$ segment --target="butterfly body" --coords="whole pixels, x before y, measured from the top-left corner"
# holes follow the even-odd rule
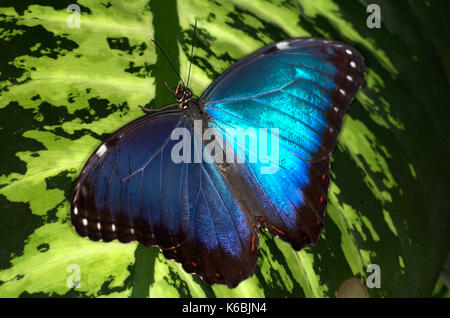
[[[266,46],[239,61],[221,74],[197,101],[189,89],[180,84],[174,92],[179,109],[162,111],[138,119],[122,127],[97,148],[84,167],[76,184],[71,207],[72,222],[80,235],[95,240],[128,242],[135,240],[146,246],[159,246],[166,257],[181,263],[186,271],[198,274],[209,284],[220,283],[232,287],[253,274],[257,262],[258,246],[258,228],[263,228],[287,242],[296,250],[317,242],[323,227],[329,181],[330,155],[334,147],[348,106],[362,83],[364,75],[364,63],[358,51],[342,43],[320,39],[293,39]],[[270,145],[272,151],[280,151],[274,159],[270,157],[270,166],[262,160],[263,156],[238,139],[240,128],[250,132],[267,130],[270,141],[277,140],[277,147]],[[226,140],[214,153],[220,152],[225,159],[231,150],[234,158],[252,158],[256,160],[219,161],[210,153],[203,134],[212,130],[216,135],[216,139]],[[255,134],[247,133],[248,140],[257,142]],[[234,145],[229,132],[238,131]],[[187,147],[178,152],[181,138]],[[174,159],[174,153],[182,156],[183,160]],[[175,139],[174,132],[180,132]]]

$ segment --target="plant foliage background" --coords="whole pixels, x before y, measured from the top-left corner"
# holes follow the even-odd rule
[[[440,295],[449,295],[439,278],[449,251],[449,152],[449,21],[445,15],[450,11],[448,1],[379,1],[382,20],[380,29],[369,29],[366,24],[368,1],[296,0],[149,0],[122,1],[108,0],[23,1],[1,0],[0,8],[0,296],[171,297],[334,297],[344,281],[354,277],[365,283],[368,264],[378,264],[381,269],[381,288],[368,290],[370,296],[431,296],[437,283]],[[156,108],[173,102],[173,97],[162,84],[165,79],[174,87],[178,80],[150,39],[155,39],[165,50],[183,77],[187,77],[189,56],[195,17],[198,21],[191,81],[194,93],[198,96],[220,73],[237,60],[266,44],[283,39],[304,36],[324,37],[345,42],[357,48],[365,57],[367,72],[365,85],[352,104],[332,160],[332,184],[329,191],[330,200],[323,233],[318,245],[296,253],[286,243],[262,233],[258,265],[254,276],[233,289],[222,286],[210,286],[183,271],[180,265],[165,259],[157,248],[145,248],[136,244],[91,242],[78,236],[71,226],[69,207],[74,181],[88,157],[106,136],[133,119],[143,115],[138,105]],[[78,3],[81,10],[80,28],[68,28],[67,21],[73,13],[66,10],[71,3]],[[76,288],[69,288],[70,264],[79,265],[82,283]]]

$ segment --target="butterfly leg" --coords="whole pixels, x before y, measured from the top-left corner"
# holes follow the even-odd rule
[[[165,80],[164,82],[163,82],[166,87],[170,92],[175,93],[174,89],[171,88]]]
[[[140,108],[145,112],[150,113],[155,112],[171,107],[179,105],[176,103],[172,103],[174,104],[170,104],[165,106],[161,108],[153,109],[147,108],[143,106],[139,105],[139,109]]]

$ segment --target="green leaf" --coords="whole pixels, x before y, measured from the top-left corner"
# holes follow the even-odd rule
[[[0,154],[0,295],[5,297],[50,296],[118,297],[335,297],[342,286],[340,296],[356,294],[344,282],[360,280],[365,289],[369,264],[378,264],[381,270],[381,287],[367,289],[369,297],[432,296],[436,286],[439,294],[445,294],[438,279],[449,253],[448,178],[449,61],[448,23],[444,14],[450,10],[445,1],[379,1],[382,20],[380,29],[369,29],[366,24],[368,1],[215,0],[80,1],[80,28],[68,28],[74,13],[67,10],[70,2],[5,1],[0,2]],[[303,36],[324,37],[348,43],[363,53],[367,68],[365,84],[352,104],[332,159],[332,181],[324,230],[318,245],[296,252],[286,243],[262,232],[258,264],[254,275],[233,290],[223,286],[208,286],[197,277],[184,272],[180,265],[165,259],[157,248],[146,248],[135,243],[95,242],[79,237],[72,228],[69,207],[74,181],[89,156],[106,136],[142,114],[139,105],[157,108],[173,102],[173,95],[162,85],[165,80],[173,87],[180,80],[150,40],[156,40],[184,79],[188,74],[190,49],[195,17],[198,24],[190,85],[197,96],[226,68],[247,54],[274,41]]]

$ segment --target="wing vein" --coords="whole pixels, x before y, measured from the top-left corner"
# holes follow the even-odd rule
[[[156,150],[142,167],[136,170],[131,174],[123,179],[124,180],[131,178],[139,172],[145,169],[150,163],[160,152],[164,150],[164,149],[171,139],[171,135],[169,135],[161,146]],[[180,118],[178,122],[175,126],[174,129],[179,127],[179,123],[180,124],[183,117],[180,117]]]

